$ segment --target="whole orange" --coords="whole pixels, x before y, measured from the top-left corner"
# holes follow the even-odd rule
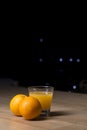
[[[29,120],[37,118],[40,114],[42,110],[41,104],[40,104],[39,100],[33,97],[29,96],[27,97],[25,97],[24,100],[23,99],[19,106],[19,110],[21,114],[25,119],[29,119]]]
[[[27,95],[22,94],[18,94],[13,97],[12,98],[10,101],[10,109],[14,115],[19,116],[21,116],[19,109],[19,105],[21,102],[26,96]]]

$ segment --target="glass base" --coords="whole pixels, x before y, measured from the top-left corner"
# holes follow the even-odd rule
[[[50,115],[50,109],[48,110],[42,110],[41,115],[42,116],[49,117]]]

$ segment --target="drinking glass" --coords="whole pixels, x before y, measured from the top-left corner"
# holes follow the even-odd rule
[[[29,96],[31,96],[37,98],[41,104],[42,108],[42,114],[48,116],[50,115],[51,106],[53,97],[54,89],[54,87],[50,86],[30,86],[29,88],[28,86]]]

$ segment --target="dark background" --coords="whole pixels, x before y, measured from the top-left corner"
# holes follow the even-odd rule
[[[73,91],[73,85],[77,85],[75,91],[79,91],[79,84],[81,80],[87,79],[87,68],[86,49],[86,45],[87,41],[86,36],[86,23],[85,10],[82,12],[81,8],[76,10],[70,7],[69,9],[63,10],[58,10],[49,12],[49,10],[45,14],[44,10],[40,15],[35,14],[35,11],[30,14],[25,13],[21,11],[16,12],[16,10],[10,11],[12,10],[2,10],[1,17],[0,34],[0,77],[3,78],[11,78],[16,80],[20,83],[18,84],[24,86],[35,85],[52,85],[58,90],[68,90]],[[61,57],[63,58],[63,62],[58,62]],[[69,58],[73,58],[73,62],[69,62]],[[76,62],[76,61],[79,57],[80,61],[81,62]],[[42,41],[39,40],[42,39]]]

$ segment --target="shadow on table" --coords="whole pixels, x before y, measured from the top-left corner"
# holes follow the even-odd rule
[[[61,116],[66,116],[75,114],[69,111],[53,111],[49,113],[51,114],[47,117],[45,116],[40,116],[36,119],[32,120],[35,121],[42,121],[40,120],[44,121],[42,120],[48,120],[52,117]]]
[[[51,112],[50,113],[50,117],[57,116],[65,116],[75,114],[70,111],[53,111]]]

